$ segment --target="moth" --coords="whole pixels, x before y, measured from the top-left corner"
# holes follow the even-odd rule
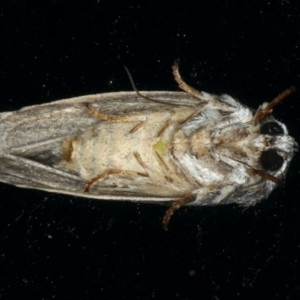
[[[177,62],[173,67],[173,73],[176,81],[184,92],[156,91],[138,92],[133,84],[134,92],[121,92],[90,95],[56,101],[40,105],[29,106],[13,112],[4,112],[0,114],[0,181],[20,187],[106,200],[124,200],[161,203],[171,203],[170,207],[163,218],[163,226],[167,229],[171,216],[175,210],[184,205],[215,205],[237,203],[243,206],[250,206],[269,196],[273,189],[283,181],[290,163],[297,149],[297,143],[288,133],[286,126],[271,115],[272,108],[295,90],[292,86],[269,103],[264,103],[255,111],[242,104],[227,94],[219,96],[196,90],[184,82],[180,75]]]

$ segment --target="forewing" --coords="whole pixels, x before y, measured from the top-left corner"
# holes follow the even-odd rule
[[[160,104],[141,98],[134,92],[120,92],[114,93],[91,95],[57,101],[46,104],[25,107],[18,111],[0,114],[0,181],[22,187],[46,190],[54,192],[70,194],[92,198],[109,199],[135,198],[139,199],[148,196],[141,194],[137,195],[128,190],[115,190],[109,187],[105,188],[94,188],[91,193],[83,193],[86,183],[76,174],[58,167],[61,160],[61,151],[62,143],[65,139],[79,135],[89,128],[97,125],[102,121],[90,115],[87,111],[86,104],[90,104],[103,113],[113,115],[129,114],[142,111],[146,113],[168,107],[180,105],[199,105],[200,100],[183,92],[140,92],[147,97],[167,103]]]

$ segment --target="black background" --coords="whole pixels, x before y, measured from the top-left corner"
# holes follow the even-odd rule
[[[91,200],[22,189],[0,183],[0,299],[260,299],[300,299],[300,247],[299,158],[298,154],[293,160],[284,185],[274,191],[270,197],[254,207],[245,210],[234,205],[217,207],[183,208],[173,216],[168,233],[162,230],[160,221],[167,207],[151,204]],[[171,73],[171,67],[175,59],[180,59],[181,74],[188,83],[198,89],[213,93],[228,93],[255,109],[291,85],[300,86],[299,37],[300,14],[297,1],[286,0],[174,1],[54,1],[2,1],[0,5],[0,111],[16,110],[24,106],[87,94],[132,90],[124,65],[130,69],[139,90],[178,90]],[[299,91],[275,108],[275,116],[287,125],[291,134],[299,141]]]

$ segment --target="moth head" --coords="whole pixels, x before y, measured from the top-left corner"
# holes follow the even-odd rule
[[[229,117],[225,115],[223,120],[214,127],[212,138],[213,148],[212,155],[240,172],[247,172],[255,182],[259,177],[278,184],[281,182],[296,151],[298,146],[294,138],[290,136],[285,125],[274,118],[271,114],[273,107],[294,90],[292,87],[281,94],[269,103],[265,103],[259,107],[257,111],[253,113],[251,110],[242,105],[234,112]]]
[[[279,95],[269,103],[265,103],[258,108],[250,124],[254,125],[253,129],[259,132],[259,137],[257,138],[258,144],[261,144],[259,148],[259,169],[253,169],[253,172],[265,178],[274,182],[279,183],[282,178],[286,173],[288,166],[294,155],[295,151],[297,151],[298,145],[294,139],[290,136],[286,127],[284,124],[278,121],[271,115],[273,107],[275,106],[290,94],[296,90],[296,87],[291,87]]]

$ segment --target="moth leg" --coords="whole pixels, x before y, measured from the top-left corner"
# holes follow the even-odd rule
[[[107,178],[110,175],[115,175],[132,176],[136,176],[137,174],[136,172],[132,171],[127,171],[115,169],[110,169],[112,170],[108,170],[103,173],[100,174],[90,179],[88,183],[86,185],[84,192],[89,192],[91,187],[96,181]]]
[[[111,122],[124,122],[143,121],[140,116],[132,114],[133,115],[110,115],[102,113],[93,108],[89,103],[85,104],[85,105],[90,115],[101,120]]]
[[[190,195],[183,198],[181,198],[173,202],[170,208],[166,211],[162,221],[163,226],[164,230],[168,231],[168,227],[171,217],[174,213],[174,212],[187,203],[188,203],[194,200],[195,198],[195,196],[194,195]]]
[[[167,105],[177,106],[181,106],[181,103],[180,105],[171,103],[169,103],[155,99],[150,98],[146,96],[139,92],[135,85],[135,84],[131,75],[127,67],[124,66],[124,68],[128,76],[131,83],[132,87],[138,96],[146,100],[157,103]]]
[[[132,128],[129,132],[129,134],[131,134],[135,132],[142,127],[145,123],[145,121],[143,121],[139,123]]]
[[[177,61],[176,60],[174,64],[172,67],[174,77],[176,82],[178,83],[179,87],[180,88],[184,91],[202,100],[203,100],[203,94],[190,86],[184,82],[179,72],[179,62]]]
[[[164,122],[163,126],[159,129],[156,135],[156,137],[160,137],[169,126],[171,125],[172,117],[176,112],[175,111],[170,109],[169,111],[168,109],[168,111],[170,115],[170,117],[164,121]]]
[[[168,172],[169,171],[169,167],[168,166],[163,159],[160,154],[156,151],[154,152],[157,158],[158,162],[160,165],[161,166]]]
[[[200,113],[201,113],[201,110],[203,109],[199,109],[189,115],[186,119],[182,120],[181,123],[182,125],[186,123],[192,119],[193,118]]]
[[[164,124],[158,132],[157,131],[156,137],[160,137],[163,133],[169,126],[171,123],[171,118],[170,118],[166,120]]]
[[[144,174],[147,174],[148,177],[149,175],[147,172],[148,167],[147,166],[143,160],[142,159],[139,153],[135,151],[133,153],[135,158],[140,165],[142,167],[143,167],[146,173]]]
[[[159,99],[154,99],[144,95],[138,91],[138,89],[136,87],[132,77],[128,69],[124,65],[125,71],[126,71],[132,86],[132,87],[138,96],[146,100],[157,103],[165,105],[178,106],[182,106],[193,107],[194,105],[185,104],[181,103],[180,104],[176,103],[171,103],[163,101],[157,100]]]
[[[199,189],[197,194],[195,195],[189,195],[183,198],[181,198],[173,202],[171,206],[166,212],[163,218],[162,224],[163,224],[163,229],[168,230],[168,225],[171,217],[174,213],[174,212],[187,203],[194,201],[198,201],[205,198],[209,194],[217,194],[217,196],[213,199],[212,203],[215,205],[219,204],[230,195],[233,193],[236,188],[236,184],[233,185],[226,185],[220,188],[207,187],[201,188]]]

